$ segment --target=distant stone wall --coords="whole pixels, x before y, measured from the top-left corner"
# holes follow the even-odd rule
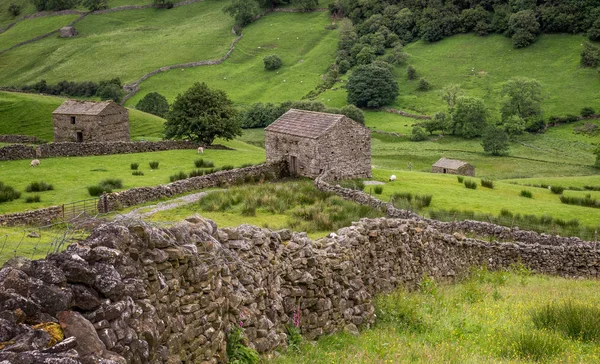
[[[383,110],[386,112],[391,113],[418,120],[431,120],[432,118],[431,116],[425,115],[419,115],[406,112],[402,110],[388,108]]]
[[[38,137],[33,136],[23,135],[17,135],[3,134],[5,135],[0,134],[0,142],[5,143],[11,143],[32,144],[42,141],[37,138]]]
[[[0,215],[0,226],[16,226],[20,225],[39,226],[48,225],[62,217],[63,211],[63,206],[52,206],[52,207],[17,213]]]
[[[261,353],[286,347],[286,325],[291,325],[294,312],[299,312],[302,335],[309,339],[342,330],[357,332],[359,327],[366,328],[375,321],[373,296],[401,286],[415,287],[425,275],[437,281],[450,281],[466,276],[472,267],[485,265],[493,271],[519,262],[536,272],[567,277],[600,277],[600,251],[597,246],[585,243],[556,246],[532,244],[486,242],[442,233],[423,221],[383,218],[362,220],[338,231],[336,237],[312,241],[303,233],[292,233],[287,230],[274,231],[246,225],[230,229],[218,229],[214,222],[195,216],[170,228],[159,228],[141,223],[115,223],[101,226],[85,241],[70,245],[64,253],[52,254],[45,260],[31,261],[21,258],[9,261],[0,272],[0,341],[13,342],[0,351],[0,362],[38,364],[53,362],[78,363],[226,363],[226,338],[231,329],[242,325],[251,345]],[[52,347],[47,331],[29,326],[41,322],[59,322],[68,339]]]
[[[161,185],[153,187],[143,187],[135,188],[119,192],[115,192],[102,195],[98,203],[98,210],[102,212],[109,212],[151,201],[205,188],[230,185],[243,180],[247,177],[256,177],[267,176],[267,179],[276,179],[284,176],[287,172],[287,168],[285,162],[277,162],[279,163],[264,164],[225,171],[220,171],[202,176],[194,177],[173,182],[165,185]]]
[[[0,161],[17,160],[28,159],[32,159],[36,158],[36,152],[34,148],[30,146],[21,144],[14,144],[6,146],[0,148]]]

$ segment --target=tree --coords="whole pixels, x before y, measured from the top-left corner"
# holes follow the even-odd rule
[[[453,131],[466,138],[471,138],[480,136],[487,125],[488,112],[482,99],[478,98],[464,96],[459,98],[458,99],[455,108],[452,114],[453,127]]]
[[[283,66],[283,62],[279,56],[274,54],[275,55],[270,55],[266,56],[263,58],[264,68],[267,70],[275,70],[280,68]]]
[[[454,109],[456,102],[459,97],[465,95],[459,84],[449,84],[443,88],[441,92],[442,100],[447,103],[450,114]]]
[[[439,130],[443,132],[444,129],[446,125],[446,114],[443,112],[439,112],[435,114],[433,118],[422,123],[424,129],[432,135],[434,131]]]
[[[526,120],[522,118],[518,115],[512,115],[502,121],[501,125],[503,130],[510,135],[515,135],[522,134],[525,130],[527,126]]]
[[[600,46],[597,46],[589,42],[585,42],[581,55],[581,64],[585,67],[597,67],[600,62]]]
[[[223,8],[223,12],[229,15],[234,18],[236,25],[240,26],[244,26],[252,21],[254,17],[258,15],[260,11],[259,4],[254,0],[232,0],[230,5]]]
[[[164,132],[167,139],[187,139],[209,145],[218,137],[229,140],[241,135],[241,130],[238,113],[224,91],[218,90],[212,90],[204,83],[196,83],[184,93],[177,96],[168,114]]]
[[[396,45],[389,54],[387,54],[384,58],[385,61],[390,64],[395,65],[401,65],[405,64],[408,58],[408,54],[403,51],[403,46],[401,45]]]
[[[432,87],[432,86],[425,78],[421,78],[419,82],[418,87],[417,89],[420,91],[429,91]]]
[[[413,80],[417,78],[417,72],[415,68],[411,65],[409,65],[407,69],[407,76],[409,80]]]
[[[588,31],[588,38],[593,41],[600,41],[600,18],[598,18],[593,24],[591,28]]]
[[[12,3],[11,3],[8,8],[8,12],[14,17],[20,15],[22,9],[20,5]]]
[[[517,77],[511,79],[505,83],[500,94],[505,98],[501,106],[502,122],[506,121],[511,116],[516,115],[523,119],[528,120],[539,118],[542,114],[542,103],[543,97],[541,84],[536,80],[523,77]]]
[[[364,125],[365,121],[365,118],[363,113],[360,109],[353,105],[345,105],[340,111],[340,113],[357,122]]]
[[[483,134],[482,143],[483,148],[485,152],[497,156],[507,154],[509,149],[508,136],[504,131],[496,127],[490,126],[485,131]]]
[[[398,95],[398,84],[389,68],[378,64],[371,64],[369,65],[363,65],[356,67],[349,78],[347,88],[348,94],[347,98],[348,102],[359,107],[377,108],[393,102]]]
[[[159,116],[164,118],[167,114],[169,110],[169,104],[164,96],[156,92],[151,92],[144,96],[137,104],[136,109],[155,115]]]
[[[413,141],[417,142],[419,141],[423,141],[427,139],[427,136],[425,131],[422,127],[418,126],[414,126],[411,133],[410,140]]]
[[[98,88],[97,95],[103,100],[112,100],[119,103],[123,96],[124,92],[118,84],[112,83],[106,83]]]
[[[522,10],[510,16],[509,21],[508,35],[512,37],[514,47],[518,48],[522,48],[527,46],[534,42],[540,30],[540,26],[533,11],[531,10]]]

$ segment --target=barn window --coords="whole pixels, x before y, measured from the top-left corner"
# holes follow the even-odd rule
[[[75,124],[76,123],[76,119],[75,116],[71,116],[70,118],[71,124]]]

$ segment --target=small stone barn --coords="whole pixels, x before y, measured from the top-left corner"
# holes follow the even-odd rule
[[[339,179],[352,178],[364,178],[371,177],[371,160],[370,133],[369,129],[347,117],[342,115],[291,109],[270,125],[265,128],[265,141],[267,162],[287,160],[291,174],[314,178],[324,171],[329,170],[332,177]]]
[[[463,161],[441,158],[432,166],[432,173],[454,174],[456,175],[475,176],[475,167],[468,163]]]
[[[76,29],[72,26],[65,26],[61,28],[60,29],[60,37],[64,38],[68,38],[73,37],[77,35],[77,33]]]
[[[67,100],[53,112],[54,138],[54,142],[93,142],[126,141],[130,141],[129,121],[128,110],[112,101],[95,102],[85,101]]]

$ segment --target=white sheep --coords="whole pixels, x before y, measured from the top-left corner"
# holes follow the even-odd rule
[[[40,161],[37,159],[33,160],[32,160],[30,164],[31,167],[35,167],[40,165]]]
[[[197,152],[199,154],[203,154],[204,150],[203,147],[198,147]]]
[[[389,179],[389,181],[396,181],[396,177],[397,179],[396,175],[391,175]]]
[[[338,235],[336,233],[332,232],[326,236],[329,238],[333,238],[334,239],[338,238]]]

